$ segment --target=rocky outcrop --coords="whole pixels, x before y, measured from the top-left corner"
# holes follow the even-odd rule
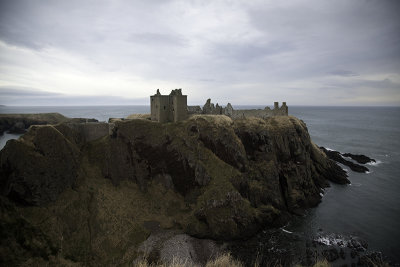
[[[97,122],[97,119],[75,118],[68,118],[58,113],[41,113],[37,114],[0,114],[0,136],[5,132],[14,133],[25,133],[29,126],[33,125],[37,125],[56,124],[64,122],[73,122],[77,123],[88,122]]]
[[[357,162],[361,164],[373,163],[377,161],[376,160],[368,157],[369,156],[354,154],[349,153],[345,153],[344,152],[343,157],[349,157]]]
[[[0,159],[0,184],[2,194],[19,203],[31,205],[41,205],[50,201],[55,201],[60,193],[64,191],[64,189],[73,185],[75,181],[79,164],[79,151],[76,145],[68,140],[59,130],[52,126],[32,126],[29,132],[21,138],[23,140],[10,140],[2,151]]]
[[[62,258],[79,262],[89,262],[96,265],[125,264],[133,261],[138,255],[137,249],[153,230],[146,228],[146,222],[154,221],[163,229],[176,229],[197,238],[208,238],[220,240],[242,239],[251,236],[264,227],[271,227],[283,224],[293,215],[303,213],[304,209],[320,203],[322,188],[328,186],[328,180],[340,183],[348,183],[345,172],[332,161],[311,141],[305,124],[296,118],[287,116],[273,117],[267,119],[253,118],[232,121],[228,116],[194,115],[190,119],[177,123],[159,123],[141,119],[115,121],[113,131],[108,135],[89,142],[78,132],[79,127],[70,127],[66,124],[33,127],[21,138],[8,143],[0,153],[1,174],[0,183],[2,195],[22,206],[18,210],[28,221],[46,235]]]
[[[163,262],[168,264],[172,264],[178,262],[183,263],[184,261],[187,265],[192,266],[200,263],[203,266],[212,259],[223,253],[223,245],[219,245],[214,240],[206,239],[200,239],[192,237],[186,234],[180,233],[175,230],[167,230],[165,231],[161,231],[151,234],[148,239],[141,244],[138,249],[150,263],[155,263]]]
[[[342,155],[340,152],[332,150],[328,150],[324,147],[320,147],[323,152],[331,159],[346,166],[350,167],[351,170],[356,172],[365,173],[369,171],[370,170],[366,167],[361,165],[345,159],[343,156],[353,158],[365,163],[374,161],[375,163],[375,160],[371,159],[370,158],[363,155],[355,155],[348,153],[346,153]]]

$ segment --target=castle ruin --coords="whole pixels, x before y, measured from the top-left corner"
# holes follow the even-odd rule
[[[157,89],[157,94],[150,96],[151,110],[151,121],[157,121],[162,123],[167,122],[175,122],[180,121],[186,119],[188,115],[187,108],[187,95],[182,95],[182,90],[178,89],[172,90],[169,95],[161,95],[159,89]]]
[[[157,89],[157,93],[150,97],[151,107],[151,120],[161,122],[177,122],[186,119],[189,115],[198,114],[225,115],[235,119],[254,117],[265,118],[275,116],[288,116],[288,108],[285,101],[279,108],[279,102],[274,102],[274,108],[265,107],[264,109],[241,109],[235,110],[229,102],[226,107],[219,106],[219,104],[214,105],[209,98],[202,109],[200,106],[187,106],[187,96],[182,94],[182,89],[176,89],[171,91],[170,95],[161,95],[159,89]]]
[[[188,106],[188,114],[204,114],[225,115],[230,117],[233,119],[237,119],[250,117],[254,117],[265,118],[273,116],[288,116],[288,108],[286,102],[282,102],[282,106],[280,108],[278,102],[274,102],[274,108],[270,109],[268,106],[263,109],[239,109],[235,110],[229,102],[226,107],[219,106],[219,104],[214,105],[209,98],[202,109],[200,106]]]

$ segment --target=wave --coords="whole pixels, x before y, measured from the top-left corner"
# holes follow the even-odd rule
[[[346,247],[348,241],[343,238],[344,237],[339,236],[333,237],[335,236],[331,236],[327,235],[329,236],[321,236],[315,239],[316,242],[329,246],[334,245],[341,247]]]
[[[382,161],[378,160],[375,161],[377,162],[370,162],[365,164],[372,166],[377,166],[383,163]]]
[[[281,228],[282,231],[286,233],[292,234],[294,233],[283,228]]]

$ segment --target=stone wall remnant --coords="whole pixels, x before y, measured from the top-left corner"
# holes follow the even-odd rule
[[[279,108],[279,102],[274,102],[274,108],[271,110],[268,106],[263,109],[239,109],[235,110],[229,102],[226,107],[221,107],[218,103],[214,105],[209,98],[204,105],[202,109],[198,106],[188,106],[188,114],[202,114],[225,115],[235,119],[251,117],[257,117],[264,118],[274,116],[288,116],[288,108],[286,102],[282,102],[282,104]]]

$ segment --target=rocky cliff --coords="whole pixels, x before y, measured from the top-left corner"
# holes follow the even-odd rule
[[[64,122],[73,122],[77,123],[90,122],[97,122],[97,119],[75,118],[70,118],[66,117],[61,114],[57,113],[40,113],[36,114],[0,114],[0,136],[5,132],[14,133],[25,133],[28,128],[32,125],[37,125],[56,124]]]
[[[178,123],[162,124],[141,119],[116,121],[112,134],[90,142],[85,142],[76,129],[64,124],[31,127],[29,131],[18,140],[11,140],[0,153],[1,225],[0,260],[2,264],[30,264],[48,262],[94,265],[130,263],[138,254],[137,248],[152,232],[162,229],[175,229],[196,237],[226,240],[248,238],[264,227],[272,227],[282,224],[294,214],[302,214],[303,209],[317,205],[321,199],[322,188],[328,186],[328,180],[343,184],[348,183],[345,172],[331,160],[311,141],[305,124],[299,119],[288,116],[263,119],[252,118],[234,121],[225,116],[211,116],[199,115]]]

